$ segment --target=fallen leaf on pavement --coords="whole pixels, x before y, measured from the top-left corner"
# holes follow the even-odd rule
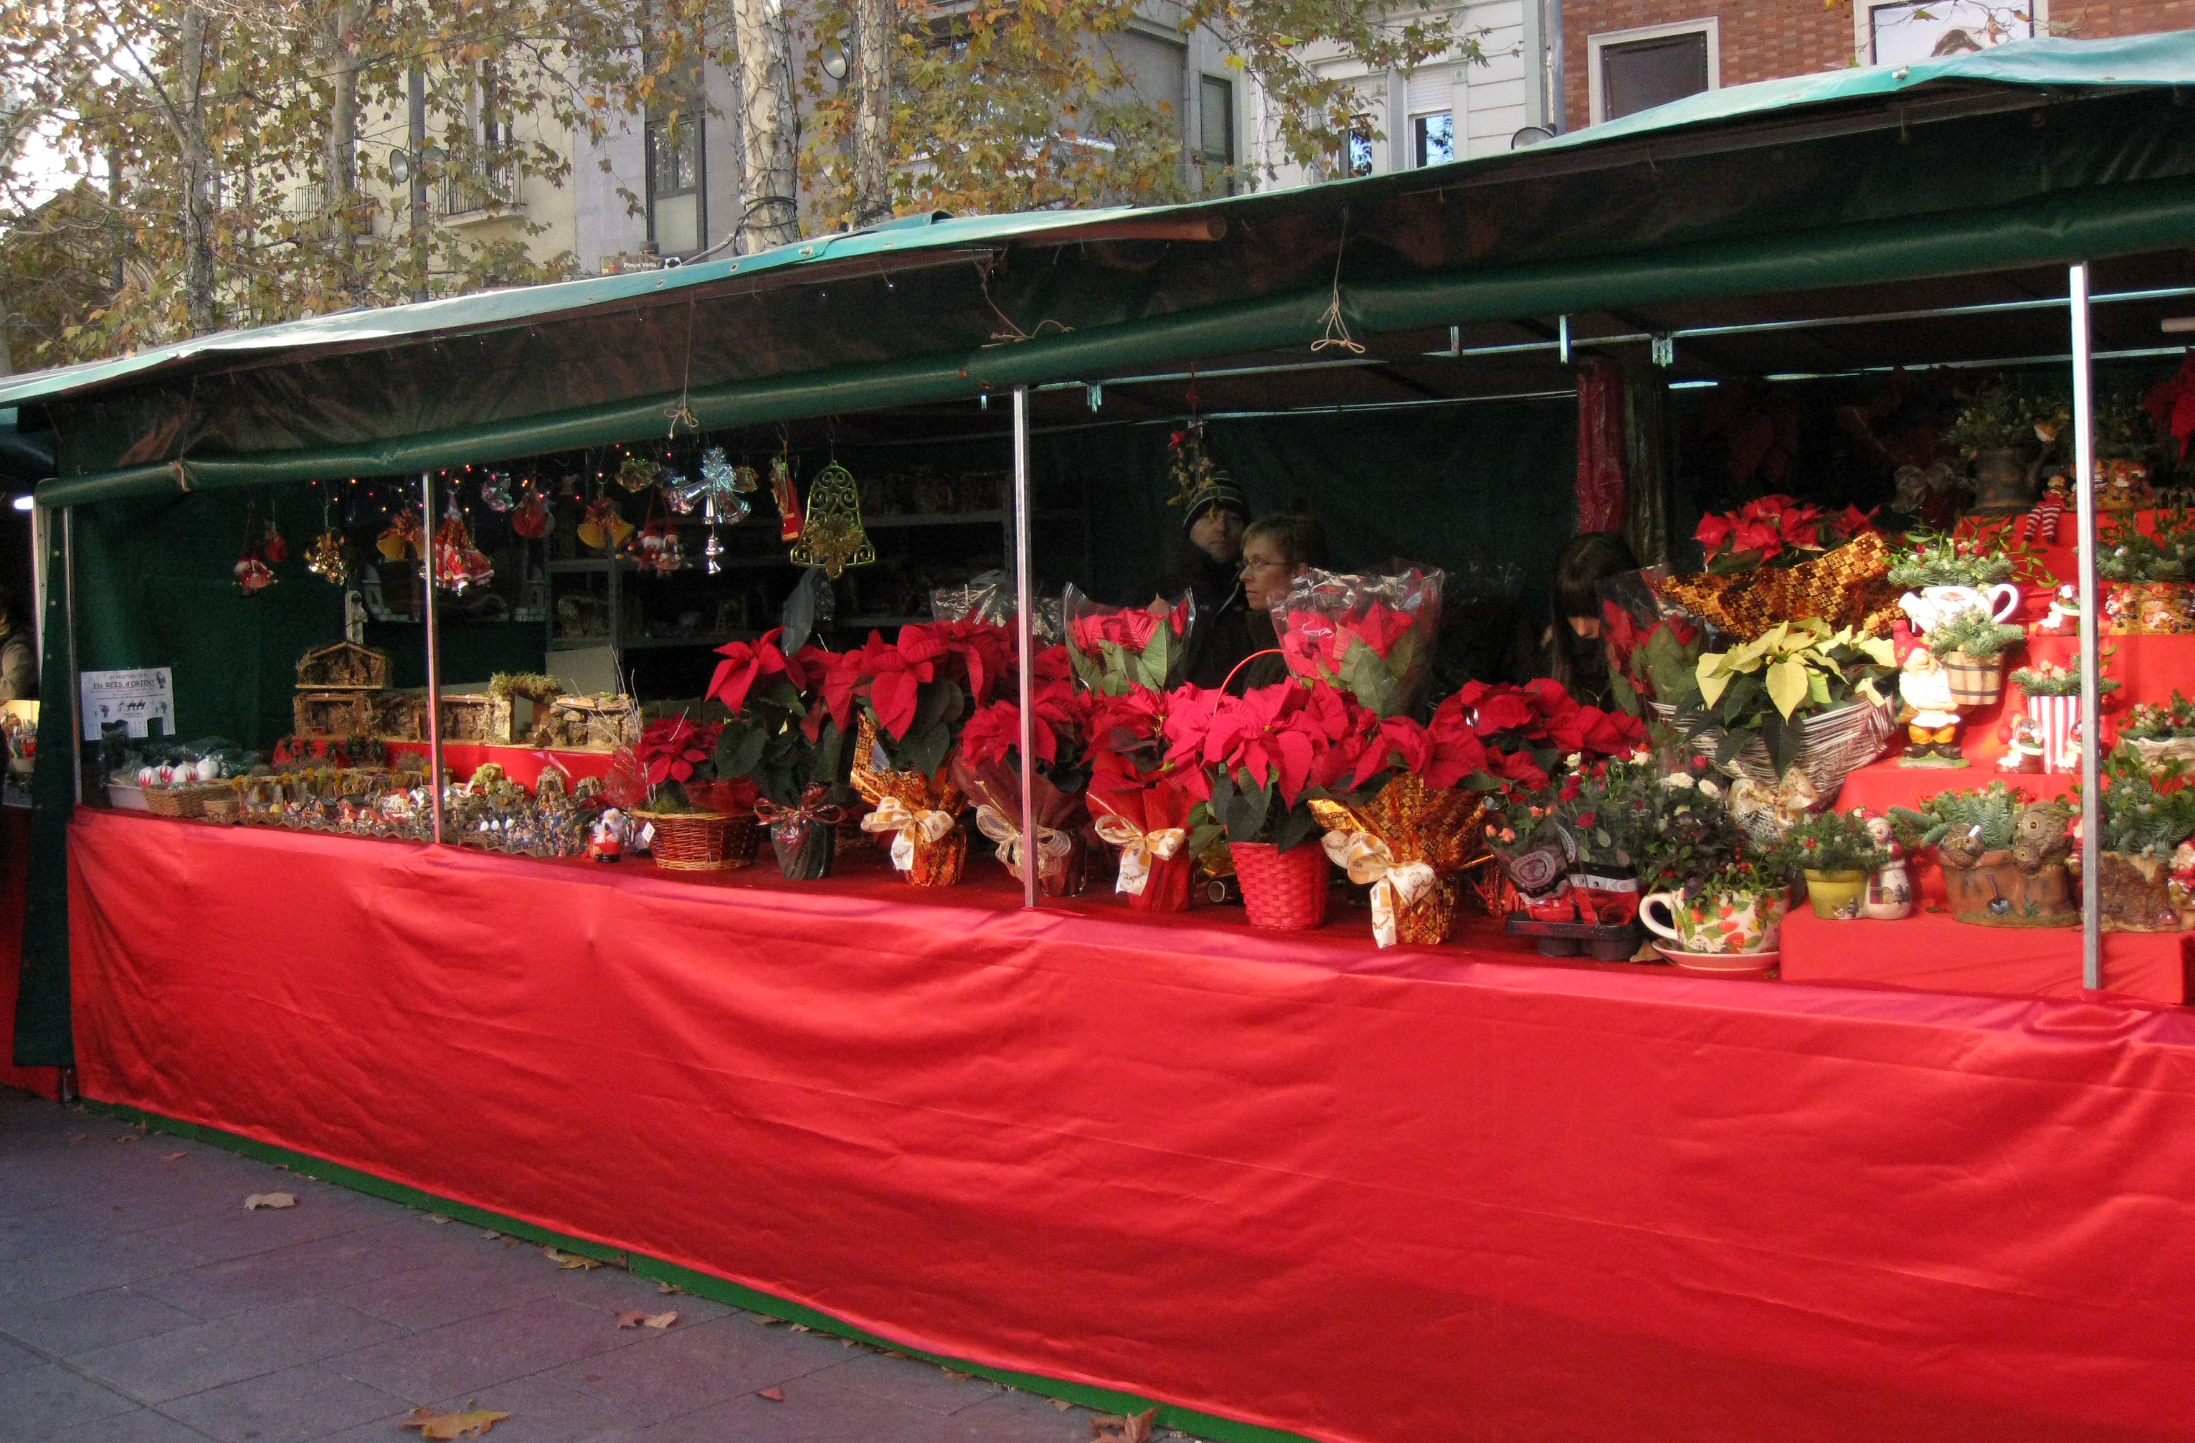
[[[81,1134],[70,1135],[69,1144],[75,1144],[84,1142],[88,1140],[88,1134]]]
[[[299,1200],[291,1193],[281,1192],[248,1195],[243,1205],[247,1211],[263,1208],[280,1209],[294,1208]]]
[[[601,1266],[600,1261],[573,1254],[564,1253],[552,1246],[543,1246],[542,1251],[544,1256],[557,1263],[562,1270],[591,1270]]]
[[[784,1402],[784,1395],[781,1389],[774,1387],[758,1390],[757,1396],[776,1402]]]
[[[658,1282],[658,1292],[665,1294],[678,1294],[683,1293],[683,1289],[677,1285],[667,1282]]]
[[[1051,1400],[1052,1404],[1056,1409],[1063,1412],[1070,1411],[1074,1405],[1066,1399],[1055,1398]]]
[[[806,1325],[795,1322],[789,1325],[792,1331],[805,1333],[813,1330]]]
[[[429,1214],[429,1221],[436,1224],[442,1224],[446,1225],[452,1221],[448,1216]]]
[[[178,1151],[164,1155],[163,1161],[172,1161],[181,1159],[186,1156],[186,1152]]]
[[[510,1413],[484,1409],[476,1409],[453,1413],[420,1407],[399,1421],[402,1428],[420,1428],[422,1439],[453,1440],[486,1435],[497,1422],[510,1418]]]
[[[630,1311],[619,1311],[614,1315],[618,1328],[636,1328],[649,1316],[644,1311],[632,1310]]]
[[[660,1330],[669,1328],[675,1323],[679,1315],[675,1310],[651,1315],[643,1310],[619,1311],[615,1315],[619,1328],[643,1327]]]
[[[1133,1416],[1100,1415],[1091,1420],[1092,1436],[1096,1443],[1148,1443],[1153,1437],[1157,1410],[1155,1407]]]

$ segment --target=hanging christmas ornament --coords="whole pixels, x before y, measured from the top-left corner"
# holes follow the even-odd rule
[[[792,548],[791,559],[796,565],[819,566],[834,580],[848,567],[874,563],[877,555],[861,523],[857,482],[848,471],[833,460],[811,480],[805,520],[798,543]]]
[[[781,456],[773,459],[771,465],[771,490],[781,517],[781,542],[797,542],[803,534],[803,516],[800,496],[787,459]]]
[[[687,515],[713,501],[715,505],[715,519],[726,524],[735,524],[748,514],[751,505],[743,498],[757,490],[757,477],[752,468],[730,465],[722,448],[710,448],[701,458],[699,479],[674,478],[676,483],[666,489],[666,498],[673,510],[681,515]]]
[[[1216,468],[1205,445],[1203,422],[1193,419],[1186,429],[1172,433],[1169,443],[1168,477],[1175,489],[1168,505],[1187,505],[1214,476]]]
[[[402,561],[409,555],[415,558],[422,556],[423,529],[419,513],[408,508],[399,512],[376,540],[376,549],[383,558],[391,562]]]
[[[453,496],[451,507],[437,530],[434,554],[435,583],[438,587],[462,595],[472,588],[486,584],[493,577],[493,568],[487,556],[476,548],[468,523],[455,505]]]
[[[489,471],[481,484],[481,496],[483,504],[493,511],[503,513],[511,511],[514,505],[511,474],[506,471]]]
[[[242,555],[233,570],[238,585],[247,596],[256,594],[275,583],[276,578],[263,558],[263,550],[260,538],[255,504],[248,505]]]
[[[665,518],[657,517],[649,520],[631,540],[624,554],[642,569],[660,575],[668,575],[683,569],[685,563],[682,544],[675,525]]]
[[[609,551],[621,545],[633,534],[634,528],[618,513],[614,500],[604,494],[588,504],[584,518],[577,529],[577,536],[582,543],[594,549]]]
[[[635,455],[627,457],[618,470],[616,480],[627,491],[637,493],[645,491],[657,485],[658,469],[656,462],[647,457]]]
[[[269,514],[262,541],[262,550],[265,561],[270,565],[278,565],[286,562],[289,556],[289,546],[287,541],[279,532],[276,517],[274,503],[270,501]]]
[[[333,524],[333,503],[324,501],[323,531],[306,552],[306,566],[311,573],[339,587],[348,582],[350,570],[342,533]]]
[[[526,539],[537,540],[546,537],[554,527],[554,514],[546,496],[528,480],[523,495],[517,502],[511,516],[511,527],[516,534]]]

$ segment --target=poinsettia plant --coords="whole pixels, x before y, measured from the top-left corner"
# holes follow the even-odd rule
[[[1578,702],[1558,683],[1544,677],[1520,686],[1473,682],[1439,704],[1428,724],[1430,730],[1450,737],[1467,730],[1484,747],[1484,766],[1469,782],[1483,790],[1497,790],[1505,783],[1521,783],[1530,788],[1545,787],[1559,760],[1572,753],[1588,758],[1628,754],[1644,742],[1644,725],[1633,717]]]
[[[706,696],[729,713],[715,741],[714,763],[721,780],[744,779],[776,805],[795,806],[811,784],[832,785],[844,780],[844,731],[811,695],[838,660],[834,654],[811,645],[789,654],[782,649],[782,630],[773,630],[752,641],[736,641],[717,648],[722,660],[712,677]]]
[[[841,731],[852,732],[857,711],[875,725],[877,746],[887,768],[933,774],[944,765],[964,722],[1012,684],[1014,640],[1007,628],[978,620],[903,625],[892,641],[873,631],[865,645],[832,658],[823,673],[819,691],[821,706]]]
[[[1632,612],[1612,602],[1603,602],[1603,638],[1609,652],[1611,693],[1620,707],[1634,717],[1643,717],[1646,702],[1669,698],[1687,690],[1705,644],[1704,628],[1674,611],[1643,626]]]
[[[1065,590],[1062,606],[1067,633],[1067,649],[1076,675],[1089,690],[1107,695],[1122,695],[1135,685],[1160,690],[1179,683],[1187,655],[1186,641],[1195,619],[1194,597],[1187,592],[1160,610],[1099,605],[1070,584]]]
[[[741,776],[720,777],[716,758],[725,723],[691,718],[683,713],[649,722],[631,752],[630,765],[644,789],[647,807],[657,811],[717,810],[735,813],[751,810],[756,795],[753,783]]]
[[[1416,697],[1436,643],[1443,572],[1412,567],[1396,574],[1341,575],[1311,569],[1298,578],[1272,612],[1283,656],[1294,676],[1342,688],[1383,718],[1407,712]]]
[[[1771,495],[1752,501],[1736,511],[1706,516],[1694,534],[1704,550],[1708,572],[1722,574],[1753,570],[1762,566],[1789,567],[1805,562],[1864,533],[1876,530],[1873,513],[1850,507],[1835,513],[1785,495]]]
[[[1230,842],[1275,844],[1284,851],[1316,836],[1322,828],[1307,804],[1313,797],[1326,797],[1346,782],[1377,729],[1377,718],[1346,693],[1333,687],[1288,682],[1235,695],[1188,686],[1174,693],[1164,722],[1168,758],[1191,793],[1201,800],[1196,822],[1224,834]]]

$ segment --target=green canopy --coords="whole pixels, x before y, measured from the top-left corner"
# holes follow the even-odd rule
[[[55,433],[57,478],[39,489],[49,506],[176,490],[396,472],[655,436],[680,404],[709,428],[958,398],[1023,383],[1102,379],[1154,364],[1426,327],[1667,301],[1810,289],[2067,261],[2177,246],[2195,231],[2195,120],[2176,87],[2195,83],[2195,32],[2096,42],[2038,40],[1902,67],[1849,70],[1714,91],[1517,152],[1396,174],[1172,207],[953,219],[926,216],[768,252],[660,272],[474,295],[215,336],[0,384],[0,404],[42,408]]]

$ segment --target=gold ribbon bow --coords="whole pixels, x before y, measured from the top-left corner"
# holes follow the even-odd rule
[[[1107,813],[1096,818],[1095,828],[1101,838],[1108,843],[1122,848],[1116,892],[1139,896],[1147,889],[1152,862],[1173,859],[1187,843],[1188,833],[1185,828],[1165,828],[1145,833],[1133,822],[1116,814]]]
[[[1375,938],[1380,947],[1394,946],[1398,939],[1398,913],[1425,893],[1438,881],[1435,869],[1425,862],[1398,863],[1388,843],[1368,831],[1328,831],[1323,840],[1323,849],[1332,861],[1345,870],[1352,882],[1370,885]]]
[[[1005,814],[987,803],[977,806],[976,825],[985,837],[997,844],[996,856],[1016,879],[1022,878],[1021,858],[1023,841],[1021,829],[1008,819]],[[1067,833],[1041,825],[1036,828],[1039,878],[1063,877],[1073,844],[1072,839]]]
[[[939,810],[910,807],[898,797],[886,796],[878,802],[874,810],[860,820],[862,829],[873,834],[896,833],[889,850],[893,866],[903,872],[911,872],[914,864],[916,839],[935,844],[942,839],[954,828],[955,820],[952,814]]]
[[[799,805],[785,806],[774,803],[765,798],[757,801],[754,807],[755,816],[764,826],[775,826],[781,823],[800,822],[834,825],[844,816],[844,809],[836,805],[814,801],[804,797]]]

